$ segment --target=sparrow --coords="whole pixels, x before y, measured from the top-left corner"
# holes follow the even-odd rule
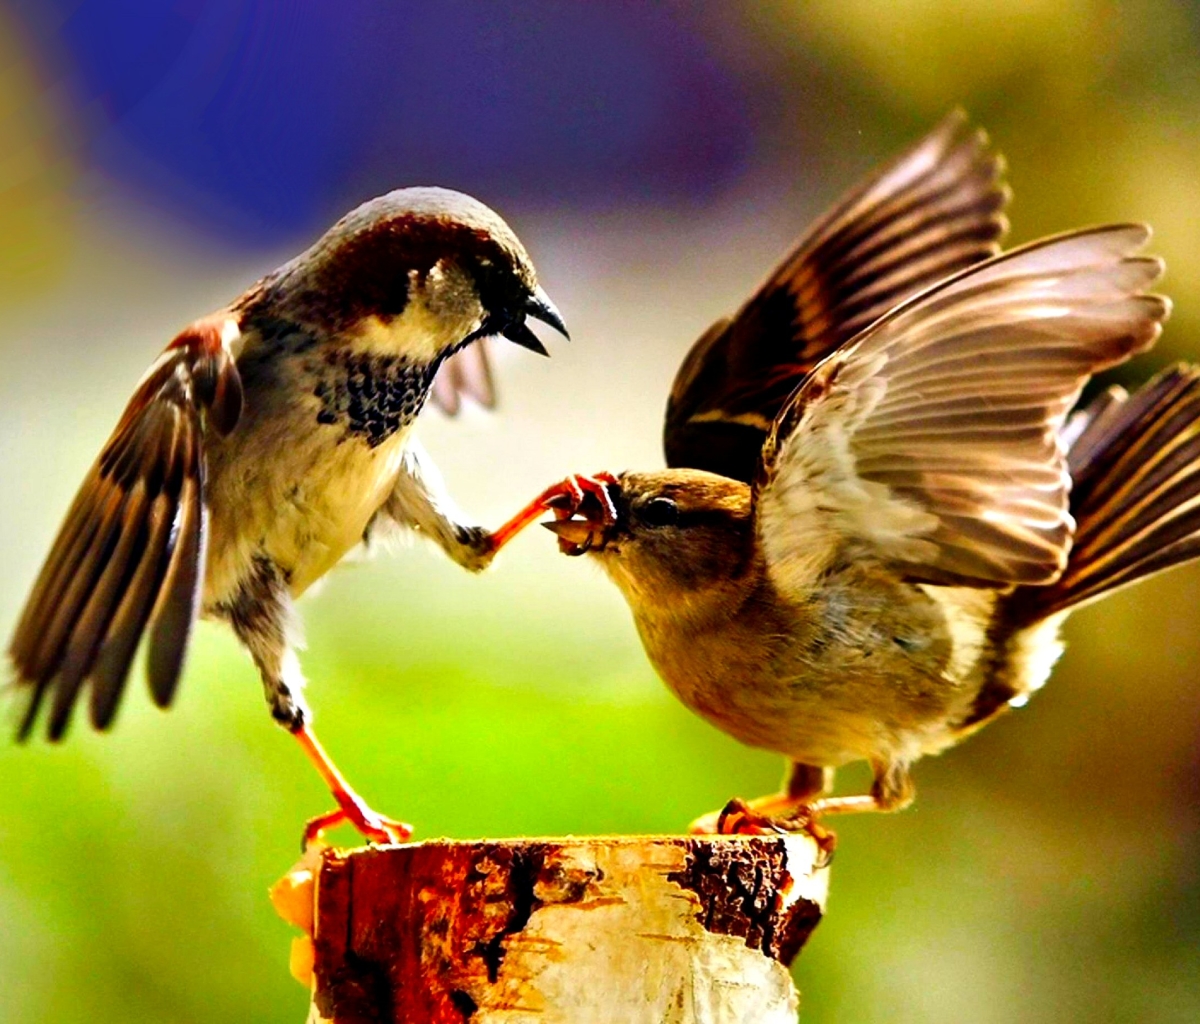
[[[1150,236],[1144,225],[1120,224],[1076,231],[1000,253],[1007,197],[1002,163],[958,111],[918,144],[853,191],[804,237],[735,316],[715,324],[687,353],[665,411],[666,470],[572,477],[547,489],[513,520],[526,524],[552,508],[561,550],[597,561],[627,600],[648,658],[667,685],[690,709],[745,744],[781,753],[789,764],[782,792],[698,818],[696,832],[805,829],[827,844],[833,836],[816,822],[825,813],[903,808],[914,798],[910,768],[920,757],[949,748],[1040,688],[1063,649],[1058,631],[1069,611],[1200,552],[1200,368],[1174,367],[1132,396],[1112,389],[1068,419],[1089,377],[1150,348],[1170,310],[1167,299],[1147,292],[1164,269],[1158,259],[1137,255]],[[830,796],[834,769],[864,759],[873,771],[869,794]]]
[[[184,327],[146,373],[78,493],[34,586],[9,645],[15,692],[25,697],[17,734],[25,740],[45,708],[48,738],[59,741],[85,691],[92,726],[110,727],[143,635],[152,701],[165,709],[175,694],[197,616],[226,622],[255,662],[273,718],[298,739],[333,794],[338,809],[309,823],[308,837],[346,820],[373,841],[400,841],[411,835],[411,826],[378,815],[353,790],[318,742],[304,697],[295,601],[345,556],[390,523],[424,534],[460,565],[478,572],[497,550],[488,531],[469,522],[450,499],[433,463],[410,435],[413,423],[430,393],[452,414],[464,394],[490,405],[493,393],[483,340],[499,336],[540,354],[549,354],[526,320],[537,319],[566,335],[563,319],[540,285],[530,256],[508,225],[491,209],[465,194],[438,188],[406,188],[367,201],[341,219],[307,250],[257,282],[229,305]]]

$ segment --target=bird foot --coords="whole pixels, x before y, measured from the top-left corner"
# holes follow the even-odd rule
[[[819,823],[813,808],[806,804],[796,804],[777,814],[769,814],[756,810],[744,800],[734,797],[720,811],[707,814],[695,820],[689,827],[689,833],[696,835],[778,835],[803,834],[808,836],[816,843],[821,855],[814,867],[819,869],[827,866],[831,862],[837,841],[836,833]]]
[[[306,850],[310,845],[321,840],[326,831],[341,824],[350,824],[370,843],[382,845],[393,845],[406,842],[412,837],[414,830],[410,824],[387,818],[374,811],[354,793],[334,794],[340,805],[337,809],[311,819],[306,823],[301,849]]]
[[[573,474],[544,492],[544,503],[546,507],[570,514],[578,513],[589,496],[595,499],[599,507],[601,525],[613,525],[617,519],[617,511],[607,487],[617,485],[618,481],[612,473],[602,472],[592,475]]]
[[[602,472],[592,476],[574,475],[557,484],[558,490],[546,502],[546,507],[554,513],[555,521],[541,524],[558,536],[559,550],[566,555],[579,556],[591,550],[601,550],[606,546],[611,530],[618,523],[618,513],[608,488],[618,483],[612,473]]]
[[[310,843],[320,839],[324,832],[343,823],[352,824],[369,842],[389,845],[405,842],[413,835],[413,828],[409,824],[386,818],[371,809],[350,785],[321,745],[310,724],[303,722],[291,732],[317,770],[338,805],[337,809],[309,820],[305,827],[302,849],[307,849]]]
[[[617,511],[607,490],[608,485],[614,485],[618,482],[612,474],[604,472],[589,476],[574,474],[549,487],[519,512],[490,535],[491,550],[493,554],[506,544],[518,533],[548,510],[553,508],[557,517],[568,518],[582,507],[589,496],[594,497],[598,504],[603,525],[613,525],[617,520]]]

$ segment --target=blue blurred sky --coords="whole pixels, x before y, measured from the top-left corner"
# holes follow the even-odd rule
[[[756,128],[741,77],[715,54],[686,8],[628,2],[567,3],[544,0],[514,5],[448,0],[439,3],[309,2],[274,0],[22,0],[14,7],[84,129],[76,138],[81,162],[217,232],[267,244],[318,229],[362,197],[409,183],[436,182],[487,195],[494,203],[536,194],[541,202],[598,206],[705,197],[736,179],[753,147]]]

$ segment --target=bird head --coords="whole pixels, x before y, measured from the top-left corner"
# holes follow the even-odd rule
[[[273,314],[287,316],[329,335],[337,335],[368,350],[433,363],[480,337],[501,336],[541,354],[549,354],[526,322],[528,318],[540,320],[567,335],[562,317],[539,284],[531,258],[513,231],[493,210],[467,195],[446,188],[404,188],[368,201],[346,215],[309,249],[263,281],[256,294],[269,303]]]
[[[586,493],[575,509],[558,509],[558,520],[542,524],[558,536],[560,549],[567,555],[589,554],[597,559],[633,604],[665,602],[743,578],[756,555],[750,487],[740,482],[698,470],[674,469],[655,472],[622,474],[604,486],[610,503],[608,514],[596,493]]]

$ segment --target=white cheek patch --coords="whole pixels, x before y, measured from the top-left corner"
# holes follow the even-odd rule
[[[409,298],[402,313],[386,322],[377,316],[365,317],[351,342],[353,349],[383,355],[400,356],[415,362],[431,362],[459,344],[482,325],[483,311],[473,286],[463,273],[439,263],[426,274],[423,283],[417,271],[410,271]]]
[[[221,346],[236,359],[244,346],[245,340],[235,319],[229,318],[223,322],[221,330]]]

